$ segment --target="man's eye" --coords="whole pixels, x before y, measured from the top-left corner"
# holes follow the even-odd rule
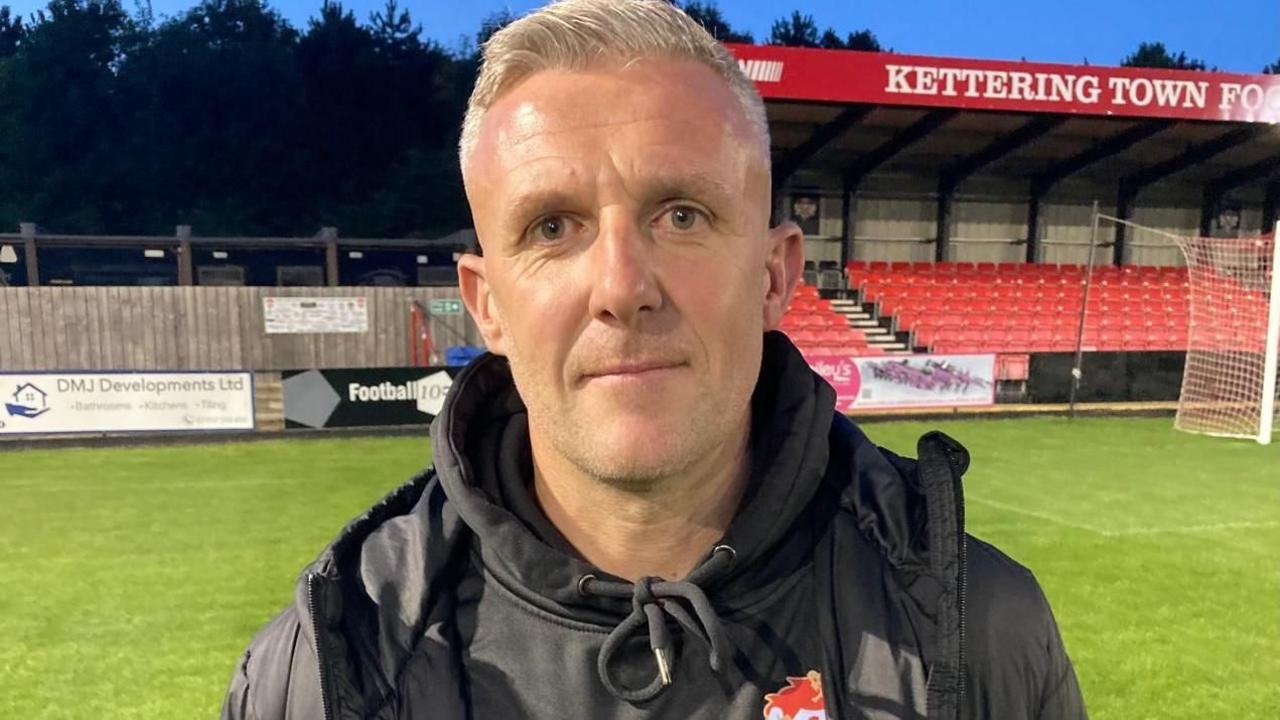
[[[554,242],[562,239],[566,233],[567,219],[561,216],[553,216],[544,219],[539,222],[535,230],[536,239],[540,241],[545,241]]]
[[[699,211],[693,208],[685,206],[678,206],[671,209],[667,213],[670,219],[671,226],[678,230],[685,231],[693,229],[698,221],[700,215]]]

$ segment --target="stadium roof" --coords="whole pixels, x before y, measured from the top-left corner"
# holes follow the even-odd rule
[[[1173,177],[1189,183],[1254,182],[1277,176],[1280,162],[1280,86],[1280,76],[995,61],[769,46],[729,45],[766,100],[777,158],[783,169],[803,166],[843,171],[886,169],[976,171],[1052,181],[1079,172],[1099,178],[1129,178],[1136,183]]]
[[[965,180],[976,175],[1028,180],[1033,205],[1068,177],[1116,187],[1117,215],[1126,218],[1143,190],[1162,180],[1202,190],[1204,227],[1211,209],[1227,194],[1266,187],[1265,212],[1273,218],[1280,199],[1280,89],[1280,76],[981,60],[833,50],[732,44],[728,45],[765,100],[773,139],[775,186],[782,187],[800,169],[841,177],[847,191],[854,191],[871,172],[896,172],[938,179],[938,197],[948,199]]]

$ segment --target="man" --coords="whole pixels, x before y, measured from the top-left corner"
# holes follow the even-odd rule
[[[820,235],[820,218],[818,214],[819,203],[817,197],[810,195],[793,195],[791,219],[800,229],[803,235]]]
[[[834,409],[834,394],[776,328],[802,272],[802,235],[792,222],[769,229],[770,173],[767,127],[760,99],[729,54],[678,10],[661,0],[568,0],[542,9],[497,33],[489,43],[464,126],[459,156],[483,254],[459,260],[460,291],[491,352],[461,372],[433,429],[434,467],[355,520],[302,576],[296,603],[258,634],[237,669],[224,710],[226,718],[999,718],[1079,718],[1085,710],[1047,604],[1030,573],[984,543],[965,537],[959,479],[969,462],[963,448],[936,432],[920,440],[918,463],[879,450]]]

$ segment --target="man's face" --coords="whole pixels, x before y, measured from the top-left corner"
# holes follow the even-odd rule
[[[676,474],[729,443],[739,442],[746,427],[749,401],[759,372],[763,331],[777,325],[803,264],[801,236],[791,224],[769,231],[770,188],[767,160],[728,85],[700,63],[652,60],[582,71],[543,71],[510,88],[486,113],[474,150],[463,171],[483,256],[464,256],[458,265],[463,296],[491,351],[508,356],[518,389],[528,409],[534,447],[546,447],[590,476],[621,482],[654,481]]]
[[[1219,228],[1226,230],[1235,230],[1239,228],[1240,222],[1240,218],[1239,211],[1234,208],[1226,208],[1221,210],[1218,219]]]
[[[817,204],[814,199],[805,197],[795,199],[793,205],[794,215],[800,219],[807,220],[817,214]]]

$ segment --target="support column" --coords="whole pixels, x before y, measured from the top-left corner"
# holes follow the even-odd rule
[[[1216,209],[1221,199],[1220,195],[1214,191],[1212,187],[1206,187],[1203,192],[1200,211],[1199,234],[1202,237],[1209,237],[1212,230],[1212,224]]]
[[[1136,196],[1136,192],[1133,188],[1122,182],[1117,196],[1116,217],[1122,220],[1131,220]],[[1113,263],[1118,266],[1123,265],[1128,238],[1128,227],[1123,223],[1116,223],[1113,252]]]
[[[1266,184],[1265,189],[1265,194],[1262,214],[1261,233],[1270,233],[1274,231],[1277,218],[1278,207],[1280,207],[1280,181],[1271,181]]]
[[[1040,221],[1041,207],[1044,190],[1038,183],[1032,182],[1028,208],[1026,235],[1026,255],[1025,259],[1027,263],[1034,263],[1038,261],[1039,250],[1041,238],[1040,227]]]
[[[772,190],[771,227],[776,227],[789,218],[786,205],[786,190],[781,186],[775,186]]]
[[[946,261],[950,255],[951,224],[956,183],[947,176],[939,180],[936,219],[935,248],[935,261],[940,262]]]
[[[20,223],[20,232],[23,241],[26,272],[26,282],[28,286],[34,287],[40,285],[40,281],[37,250],[36,245],[36,223]]]
[[[339,286],[339,262],[337,240],[337,227],[323,227],[320,234],[325,244],[325,264],[326,286]]]
[[[842,219],[841,244],[841,271],[844,272],[852,258],[853,252],[853,240],[856,234],[856,218],[854,212],[854,200],[853,195],[856,190],[856,186],[846,180],[843,185],[842,192]]]
[[[176,237],[178,241],[178,285],[183,286],[189,286],[194,285],[194,264],[192,255],[191,234],[192,227],[188,225],[177,225],[176,230]]]

